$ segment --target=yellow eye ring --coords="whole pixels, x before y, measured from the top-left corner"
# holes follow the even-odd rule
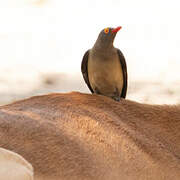
[[[108,34],[109,32],[109,28],[105,28],[104,31],[104,33]]]

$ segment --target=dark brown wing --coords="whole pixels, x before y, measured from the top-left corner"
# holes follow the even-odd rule
[[[91,92],[91,93],[95,93],[94,92],[90,84],[88,76],[88,61],[89,51],[91,50],[86,51],[86,52],[83,57],[81,65],[81,71],[84,79],[87,85]]]
[[[121,97],[125,98],[126,97],[127,89],[128,81],[127,83],[128,79],[127,81],[128,76],[127,73],[127,69],[126,62],[124,56],[120,50],[118,48],[117,50],[118,54],[121,66],[122,66],[123,78],[123,86],[122,90]]]

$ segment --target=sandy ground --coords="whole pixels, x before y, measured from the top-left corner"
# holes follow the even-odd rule
[[[19,78],[9,78],[7,79],[0,75],[0,105],[7,104],[20,99],[27,98],[32,96],[45,94],[55,92],[65,92],[78,91],[86,93],[90,93],[83,80],[81,74],[76,74],[72,75],[60,73],[36,73],[28,77],[27,76]],[[154,82],[137,80],[135,81],[129,81],[128,91],[127,95],[127,99],[128,99],[144,103],[159,104],[176,104],[180,102],[180,82],[172,83],[165,83],[161,80]]]

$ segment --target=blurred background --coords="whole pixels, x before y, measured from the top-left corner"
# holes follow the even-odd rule
[[[92,47],[99,33],[103,28],[111,26],[111,27],[122,26],[122,28],[116,37],[114,45],[122,51],[126,59],[129,77],[129,84],[127,98],[135,101],[156,104],[174,104],[180,102],[180,26],[179,18],[180,14],[179,8],[180,4],[179,0],[153,0],[149,1],[139,0],[78,0],[74,1],[62,0],[0,0],[0,105],[5,104],[28,97],[53,92],[66,92],[77,91],[90,93],[83,80],[80,69],[82,58],[86,50]]]

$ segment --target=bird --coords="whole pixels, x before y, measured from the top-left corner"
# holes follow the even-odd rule
[[[115,28],[108,27],[104,29],[100,32],[98,37],[93,47],[85,52],[81,64],[81,70],[84,80],[88,87],[92,94],[93,93],[103,95],[111,98],[119,102],[121,98],[126,98],[127,88],[127,75],[128,77],[127,71],[127,67],[125,58],[123,54],[119,49],[114,47],[113,43],[117,33],[117,32],[123,27],[119,26]]]

